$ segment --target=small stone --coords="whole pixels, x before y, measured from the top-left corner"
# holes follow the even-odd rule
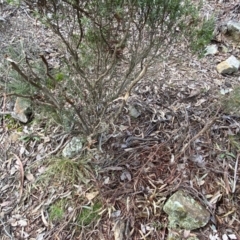
[[[12,115],[12,117],[18,120],[23,123],[27,123],[30,119],[32,115],[32,113],[31,102],[24,98],[18,97],[17,98],[14,107],[14,109],[11,115]]]
[[[208,211],[191,197],[184,192],[180,190],[172,195],[166,203],[163,208],[164,212],[168,213],[169,224],[169,228],[176,229],[181,229],[192,230],[205,226],[208,222],[210,218],[210,215]]]
[[[238,71],[240,64],[239,60],[235,57],[234,56],[230,56],[228,59],[222,62],[217,65],[217,71],[221,74],[231,74]]]
[[[239,43],[240,39],[240,22],[233,21],[229,21],[227,24],[227,29],[228,35],[229,33],[231,37],[232,35],[232,39],[235,41],[238,41]]]
[[[5,18],[0,16],[0,24],[2,21],[2,23],[6,22],[6,19]]]
[[[228,53],[229,51],[229,50],[226,46],[222,46],[221,48],[223,53]]]
[[[129,108],[129,112],[130,116],[134,118],[138,118],[141,114],[134,106],[130,105]]]
[[[63,157],[70,158],[71,158],[77,155],[82,149],[83,145],[82,140],[83,142],[82,138],[74,137],[73,137],[71,141],[66,145],[62,152]]]
[[[218,53],[218,49],[217,45],[213,44],[215,45],[210,45],[206,47],[206,51],[205,56],[210,55],[216,55],[214,54]]]

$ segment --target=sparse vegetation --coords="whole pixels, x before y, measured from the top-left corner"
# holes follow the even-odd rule
[[[80,157],[74,160],[73,159],[61,158],[49,158],[49,159],[45,161],[48,162],[47,166],[48,166],[46,171],[39,179],[39,181],[43,183],[44,185],[48,185],[51,182],[58,182],[62,185],[75,184],[81,182],[86,183],[89,175],[89,171],[91,170],[89,163],[90,157],[88,156],[84,156],[86,157]]]
[[[61,221],[63,219],[65,211],[65,208],[64,208],[66,204],[64,200],[62,199],[60,200],[59,200],[52,204],[49,209],[49,217],[51,221],[56,222]]]
[[[47,108],[56,121],[65,126],[68,131],[77,131],[82,134],[94,138],[99,134],[107,131],[111,123],[119,117],[133,88],[146,74],[149,68],[159,61],[163,61],[170,45],[181,40],[183,36],[194,42],[195,51],[201,52],[211,38],[212,22],[201,18],[199,14],[199,4],[186,0],[173,0],[169,1],[155,0],[142,0],[126,1],[121,0],[87,1],[57,1],[53,0],[47,1],[31,1],[25,0],[24,3],[28,5],[35,17],[51,30],[58,40],[58,49],[63,53],[60,65],[56,67],[51,66],[45,55],[41,53],[38,58],[31,56],[25,51],[21,51],[17,58],[10,53],[7,59],[12,68],[13,73],[18,76],[8,82],[16,86],[20,84],[24,88],[14,87],[8,89],[16,93],[20,91],[35,102],[39,106]]]
[[[233,91],[229,93],[230,94],[221,99],[223,103],[224,109],[227,113],[233,114],[237,114],[240,110],[240,87],[235,87]]]
[[[100,218],[100,215],[98,215],[100,208],[101,210],[102,204],[100,203],[93,203],[92,206],[83,206],[80,213],[77,218],[78,225],[81,227],[82,226],[86,226],[94,222],[95,221]]]

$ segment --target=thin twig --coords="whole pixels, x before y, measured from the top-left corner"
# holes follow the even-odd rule
[[[75,105],[74,102],[65,95],[65,97],[64,95],[66,101],[72,106],[75,112],[79,118],[79,121],[80,119],[82,126],[80,127],[83,127],[85,132],[85,133],[90,134],[90,130],[85,120],[84,121],[84,117],[80,114],[80,112]]]
[[[232,193],[234,193],[236,189],[237,177],[238,164],[239,160],[240,154],[238,154],[236,159],[234,171],[234,178],[232,190]]]
[[[12,114],[12,112],[11,111],[7,111],[5,112],[0,112],[0,115],[5,115]]]
[[[200,131],[192,138],[183,146],[180,152],[177,156],[176,158],[180,157],[190,145],[193,142],[209,129],[214,123],[216,120],[220,119],[220,117],[216,117],[218,113],[219,112],[219,108],[217,112],[217,113],[216,113],[214,118],[204,126],[204,128]]]
[[[11,96],[15,96],[25,98],[33,99],[33,97],[29,95],[25,95],[14,93],[10,93],[6,94],[0,95],[0,98],[6,96],[7,97]]]
[[[44,156],[40,158],[36,159],[39,161],[46,158],[46,157],[50,156],[58,151],[63,145],[64,141],[68,135],[64,135],[66,136],[63,136],[60,143],[55,149]]]
[[[117,119],[122,111],[123,107],[125,106],[126,102],[129,97],[133,87],[139,82],[146,73],[147,71],[148,65],[146,65],[139,74],[131,83],[127,90],[127,91],[124,96],[114,100],[115,101],[119,99],[123,100],[121,105],[117,113],[113,115],[115,116],[113,118],[115,122],[116,118]]]
[[[20,194],[18,202],[22,201],[21,200],[22,195],[23,191],[24,177],[24,171],[22,163],[19,157],[15,154],[13,154],[16,158],[19,165],[20,175]]]
[[[5,226],[5,224],[2,220],[0,217],[0,219],[1,223],[3,227],[3,229],[5,233],[11,240],[14,239],[7,230]]]

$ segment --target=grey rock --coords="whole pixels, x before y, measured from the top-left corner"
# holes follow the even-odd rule
[[[74,157],[82,150],[83,144],[83,139],[78,137],[73,137],[71,141],[66,145],[62,152],[63,157],[70,158]]]
[[[130,105],[129,104],[128,110],[129,108],[129,115],[134,118],[138,118],[141,114],[134,106]]]
[[[11,114],[13,118],[19,120],[20,122],[27,123],[30,119],[33,113],[31,106],[31,102],[25,98],[17,97],[14,107],[14,109],[12,113]]]
[[[227,32],[231,37],[232,35],[233,40],[238,41],[239,43],[240,39],[240,22],[234,21],[232,21],[232,20],[228,22],[227,25]]]
[[[210,218],[210,215],[208,211],[191,197],[191,196],[180,190],[172,195],[166,203],[163,208],[164,212],[166,212],[168,215],[169,224],[169,228],[176,229],[182,229],[191,230],[196,229],[202,227],[206,225]]]
[[[231,56],[226,60],[222,62],[217,65],[217,71],[221,74],[231,74],[238,71],[240,64],[240,62],[237,58],[232,55],[233,56]]]
[[[0,16],[0,24],[3,23],[7,22],[6,21],[6,19],[5,18]]]
[[[211,44],[213,45],[210,45],[206,47],[206,51],[205,56],[210,55],[216,55],[214,54],[218,53],[218,48],[216,44]]]

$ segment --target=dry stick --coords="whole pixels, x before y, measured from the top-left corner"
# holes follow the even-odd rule
[[[53,79],[54,85],[55,87],[56,85],[56,80],[49,72],[49,65],[44,55],[42,54],[38,55],[40,56],[42,60],[45,65],[46,69],[46,74],[52,81]]]
[[[65,95],[65,97],[64,95],[66,101],[72,106],[75,112],[79,118],[81,122],[82,126],[84,129],[85,133],[90,134],[90,130],[86,122],[83,117],[80,113],[80,112],[76,107],[73,101],[71,100]]]
[[[14,113],[10,111],[5,111],[7,112],[0,112],[0,115],[8,115]]]
[[[109,72],[113,67],[116,62],[116,57],[118,48],[121,47],[126,40],[128,35],[128,31],[130,27],[130,23],[129,26],[127,28],[126,32],[127,32],[124,36],[120,43],[119,43],[115,46],[113,55],[112,59],[113,58],[112,62],[108,68],[107,68],[105,72],[101,74],[94,84],[95,87]],[[108,44],[108,43],[105,39],[103,35],[102,36],[103,40]],[[102,35],[102,30],[101,33]]]
[[[22,195],[23,191],[24,177],[24,171],[22,163],[19,157],[15,154],[13,154],[16,158],[19,165],[20,175],[20,194],[18,203],[19,202],[20,202]]]
[[[142,70],[138,76],[133,80],[131,84],[128,88],[127,92],[126,92],[124,97],[120,97],[120,98],[113,100],[115,101],[121,99],[123,100],[122,104],[119,109],[119,111],[115,114],[114,118],[113,116],[114,122],[116,120],[122,111],[123,107],[125,106],[126,102],[130,95],[132,89],[142,78],[146,73],[147,72],[148,64],[145,66],[144,66]]]
[[[33,80],[29,79],[27,75],[25,75],[19,67],[12,59],[8,58],[7,59],[11,64],[14,70],[20,74],[25,81],[29,83],[33,86],[42,91],[53,103],[56,107],[57,109],[61,109],[61,108],[57,101],[53,96],[53,95],[45,86],[41,85],[40,86],[37,82],[38,79],[33,79],[37,81],[35,83]]]
[[[237,173],[238,165],[240,154],[238,154],[236,160],[234,171],[234,181],[233,182],[232,193],[234,193],[236,189],[237,177]]]
[[[5,224],[0,217],[1,226],[2,224],[3,228],[3,229],[6,235],[12,240],[13,240],[13,238],[8,231],[5,226]]]
[[[1,95],[0,94],[0,98],[5,97],[13,96],[25,98],[33,99],[34,98],[30,95],[25,95],[14,93],[7,93],[9,94],[5,93]]]
[[[185,151],[187,147],[189,147],[190,144],[194,141],[201,135],[207,131],[213,124],[216,120],[220,119],[220,117],[214,117],[211,122],[206,124],[202,130],[191,139],[190,140],[189,142],[184,145],[180,152],[176,157],[177,158],[181,156]],[[219,111],[220,110],[218,110],[215,116],[216,116]]]
[[[20,202],[22,197],[23,190],[24,178],[24,171],[22,163],[20,159],[17,155],[13,153],[13,154],[16,158],[18,163],[19,163],[20,179],[20,190],[19,197],[18,201],[15,202],[13,207],[9,210],[3,213],[6,215],[6,214],[10,214],[16,207]]]
[[[61,141],[57,147],[52,151],[48,153],[44,156],[40,158],[36,159],[39,161],[46,158],[46,157],[50,157],[51,155],[55,153],[63,146],[64,142],[64,141],[68,135],[66,133],[66,135],[62,137]]]

